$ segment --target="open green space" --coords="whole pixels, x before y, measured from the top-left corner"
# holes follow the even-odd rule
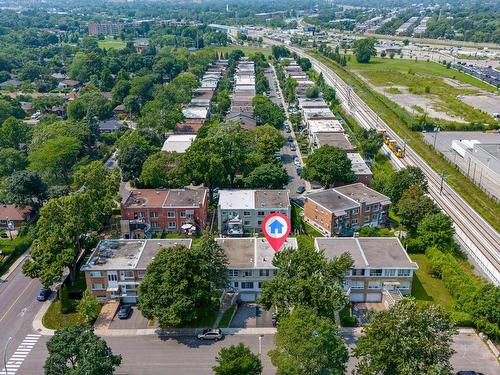
[[[471,106],[458,99],[458,95],[473,95],[479,93],[477,89],[466,87],[457,87],[445,82],[444,78],[455,81],[458,85],[462,84],[471,85],[478,89],[494,92],[499,92],[495,88],[471,76],[453,69],[448,69],[443,65],[434,62],[394,59],[373,58],[368,64],[360,64],[353,58],[348,64],[348,68],[360,74],[376,87],[388,87],[385,91],[392,94],[399,94],[403,92],[397,87],[388,86],[399,86],[406,87],[409,93],[431,99],[435,109],[446,114],[462,118],[468,122],[493,124],[494,120],[490,115]]]
[[[414,119],[410,114],[399,106],[382,95],[375,92],[370,87],[354,74],[331,60],[315,52],[308,52],[313,56],[324,63],[341,77],[346,83],[350,85],[363,101],[379,115],[401,138],[405,138],[408,144],[416,152],[437,172],[444,172],[446,182],[463,198],[486,220],[497,230],[500,230],[500,222],[497,217],[500,217],[500,203],[496,202],[492,199],[472,182],[456,169],[454,165],[445,160],[443,156],[438,153],[425,143],[421,132],[414,132],[410,129],[410,125]]]
[[[71,326],[77,324],[84,323],[84,319],[75,311],[70,313],[64,314],[61,311],[61,301],[56,299],[49,307],[42,319],[42,322],[45,327],[49,329],[59,329]]]
[[[428,258],[423,254],[410,254],[411,259],[418,264],[419,268],[415,273],[413,280],[412,291],[412,296],[416,298],[417,301],[424,303],[434,303],[442,305],[446,309],[451,311],[454,301],[454,299],[445,287],[443,281],[432,276],[430,263]]]
[[[100,48],[107,49],[121,49],[125,48],[126,44],[125,42],[120,39],[113,39],[113,37],[107,37],[103,40],[98,40],[98,45]]]
[[[230,52],[237,49],[243,51],[246,56],[252,55],[256,53],[262,53],[267,56],[270,56],[272,53],[271,48],[258,47],[238,46],[223,46],[219,47],[216,47],[215,50],[226,53],[224,52]]]

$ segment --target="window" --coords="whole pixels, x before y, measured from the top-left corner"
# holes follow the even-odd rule
[[[104,285],[102,284],[92,284],[92,290],[104,290]]]
[[[368,223],[370,220],[370,216],[365,216],[364,219],[364,223]]]
[[[160,226],[161,225],[157,222],[151,222],[150,225],[151,223],[151,228],[159,228]]]
[[[371,269],[370,272],[370,276],[382,276],[382,269]]]
[[[261,289],[262,287],[262,282],[258,282],[258,289]]]
[[[372,207],[372,211],[374,211],[374,212],[379,210],[380,208],[380,204],[376,203],[378,204],[373,204]]]
[[[262,223],[262,221],[260,219],[258,222],[259,227]]]
[[[170,218],[174,218],[176,217],[175,212],[176,211],[168,211],[167,213],[167,217]]]
[[[409,269],[399,269],[398,272],[398,276],[403,277],[409,277],[411,274],[411,270]]]
[[[228,270],[228,273],[230,277],[237,277],[239,275],[239,271],[237,270],[230,270],[232,269]]]
[[[171,229],[175,229],[176,227],[176,222],[168,222],[168,228]]]
[[[258,211],[257,214],[259,216],[264,216],[265,214],[265,212],[263,211]]]
[[[158,216],[158,212],[150,212],[150,218],[157,218]]]
[[[351,275],[354,276],[364,276],[364,269],[352,269],[351,271]]]
[[[225,217],[227,216],[227,212],[226,211],[222,211],[222,216]]]
[[[134,291],[136,290],[136,286],[134,285],[127,284],[126,286],[125,284],[125,290],[128,291]]]
[[[243,216],[247,216],[245,217],[251,216],[251,212],[249,211],[244,211],[243,214]]]
[[[269,276],[269,270],[259,270],[259,276],[264,277]]]
[[[111,281],[117,281],[118,277],[117,279],[117,274],[115,273],[113,274],[108,274],[108,280]]]
[[[382,285],[381,282],[375,281],[370,281],[368,284],[368,289],[380,289]]]
[[[372,221],[377,221],[378,219],[378,214],[373,214],[372,217]]]
[[[252,270],[246,270],[244,271],[243,272],[243,276],[246,277],[251,277],[252,275]]]
[[[180,217],[182,218],[186,218],[186,212],[185,211],[181,211],[180,213]]]
[[[357,219],[353,219],[351,222],[352,225],[357,225],[358,224],[358,220]]]
[[[234,282],[233,285],[234,288],[238,288],[239,286],[239,282]]]
[[[394,277],[396,274],[396,270],[394,269],[385,269],[384,272],[384,276],[389,277]]]
[[[125,271],[125,278],[131,279],[129,278],[134,278],[134,274],[133,271]]]
[[[398,289],[406,290],[410,289],[410,283],[407,281],[403,281],[403,283],[402,281],[398,287]]]
[[[134,212],[134,217],[139,218],[144,218],[145,216],[144,212]]]
[[[244,221],[244,226],[250,226],[251,224],[251,222],[247,220]]]
[[[356,215],[359,214],[359,209],[357,208],[352,210],[352,215]]]
[[[138,273],[138,279],[143,279],[145,274],[145,271],[141,270],[139,270]]]
[[[90,277],[93,278],[98,278],[102,277],[102,272],[98,271],[94,271],[90,272]]]
[[[241,285],[241,289],[253,289],[253,282],[242,282]]]
[[[368,205],[367,204],[364,208],[364,212],[369,212],[370,210],[370,206]]]
[[[350,284],[351,288],[354,289],[363,289],[364,287],[364,282],[362,281],[351,281]]]
[[[7,220],[0,220],[0,224],[5,224],[6,225],[7,224]]]

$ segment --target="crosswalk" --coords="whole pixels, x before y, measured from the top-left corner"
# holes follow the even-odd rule
[[[39,339],[40,339],[41,335],[37,334],[28,334],[17,348],[13,355],[10,358],[0,372],[0,375],[13,375],[17,373],[19,369],[23,362],[36,344]]]

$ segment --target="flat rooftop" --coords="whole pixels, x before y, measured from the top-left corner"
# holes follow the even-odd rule
[[[328,108],[328,106],[324,99],[320,98],[298,98],[299,106],[299,107],[304,109],[307,108]]]
[[[192,189],[135,189],[130,191],[129,195],[123,204],[123,207],[128,208],[173,208],[177,207],[182,208],[200,208],[204,203],[208,190],[204,189],[190,190]]]
[[[312,118],[307,121],[310,134],[318,133],[323,132],[321,133],[334,132],[343,133],[344,129],[338,120],[334,119],[316,119]]]
[[[206,119],[208,115],[208,107],[203,107],[189,106],[185,108],[181,111],[186,119]]]
[[[335,188],[336,191],[356,201],[356,202],[363,203],[369,205],[375,203],[379,203],[383,205],[390,204],[390,198],[368,187],[362,183],[355,183]]]
[[[219,207],[224,210],[229,209],[242,209],[275,208],[277,209],[286,208],[290,205],[289,198],[289,190],[221,190],[219,193]]]
[[[329,189],[307,194],[305,197],[306,200],[310,199],[314,202],[320,205],[331,212],[336,216],[341,216],[346,215],[346,211],[359,207],[358,203],[352,199],[344,195],[339,193],[333,189]]]
[[[398,238],[394,237],[372,237],[344,238],[338,237],[336,238],[315,238],[315,248],[318,250],[324,250],[326,257],[330,259],[337,257],[346,252],[350,254],[354,262],[353,268],[365,269],[392,268],[418,269],[418,265],[410,259]]]
[[[474,145],[474,149],[475,148],[482,150],[493,158],[497,160],[500,160],[500,143],[478,143]]]
[[[317,143],[317,147],[320,147],[324,145],[328,145],[346,150],[354,150],[355,146],[350,142],[344,133],[340,132],[316,132],[313,137],[314,141]]]
[[[359,153],[347,153],[347,157],[351,160],[351,168],[354,172],[355,174],[360,175],[372,175],[372,173],[365,161]]]
[[[145,269],[154,258],[161,248],[169,248],[178,245],[182,245],[191,248],[192,239],[133,239],[129,240],[125,239],[117,239],[115,240],[106,240],[100,241],[92,253],[88,261],[81,268],[82,271],[128,270],[141,269]]]
[[[196,135],[192,134],[175,134],[168,137],[165,141],[162,147],[162,151],[167,152],[174,152],[183,153],[189,148],[196,138]]]
[[[228,258],[228,267],[236,269],[273,269],[277,268],[272,265],[272,261],[276,253],[270,246],[265,238],[252,238],[217,238],[216,241],[224,250]],[[298,247],[296,238],[288,238],[279,250],[290,248],[296,249]]]

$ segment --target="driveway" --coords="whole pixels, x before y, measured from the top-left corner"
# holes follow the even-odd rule
[[[273,327],[272,322],[272,314],[274,309],[267,311],[261,308],[258,304],[254,303],[242,303],[239,307],[230,324],[230,328],[254,328],[269,327]]]
[[[141,313],[137,308],[137,306],[132,306],[132,312],[128,319],[119,319],[116,314],[109,326],[109,329],[140,329],[153,328],[148,326],[148,321]]]

